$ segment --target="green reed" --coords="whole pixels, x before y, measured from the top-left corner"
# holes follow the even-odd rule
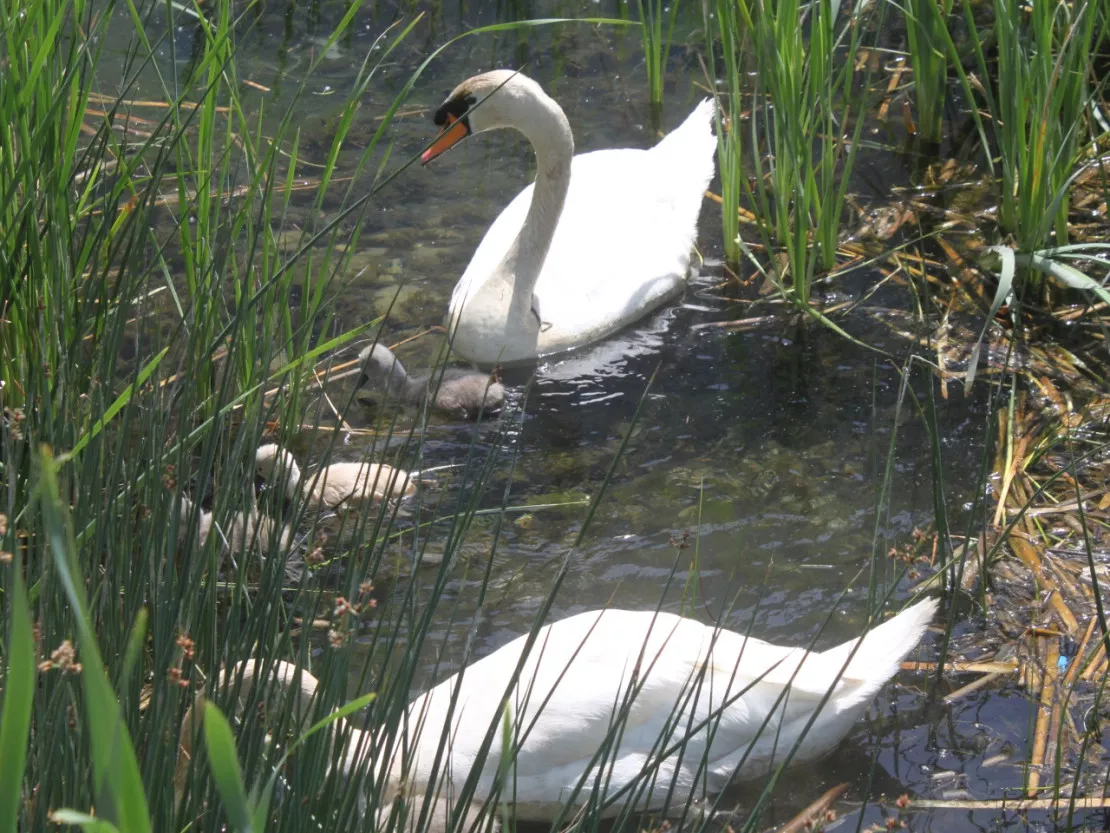
[[[253,453],[268,422],[288,433],[305,419],[312,365],[358,332],[323,340],[332,281],[343,272],[353,233],[321,224],[292,252],[276,239],[292,199],[291,179],[299,167],[295,98],[263,119],[248,116],[236,78],[235,21],[228,2],[205,8],[211,17],[173,7],[178,24],[196,26],[202,46],[182,75],[160,90],[169,107],[138,113],[127,99],[154,97],[137,83],[158,84],[153,56],[167,40],[156,22],[161,5],[89,8],[82,0],[49,0],[34,7],[2,3],[6,83],[0,85],[0,110],[10,128],[0,138],[0,251],[4,325],[0,327],[0,507],[6,529],[0,532],[0,582],[7,633],[2,642],[4,707],[0,730],[0,830],[48,829],[51,818],[97,830],[182,829],[175,819],[204,818],[193,829],[220,829],[220,814],[205,812],[206,791],[178,811],[171,795],[182,707],[223,664],[250,656],[258,646],[296,654],[286,635],[292,610],[319,608],[320,592],[285,576],[286,553],[276,546],[223,563],[232,585],[216,580],[222,558],[217,533],[202,547],[176,501],[182,491],[199,504],[210,487],[215,521],[225,527],[232,514],[253,507]],[[128,44],[112,33],[120,99],[89,104],[103,60],[107,21],[121,16],[136,27]],[[395,517],[375,514],[363,521],[359,565],[382,561]],[[401,28],[383,38],[384,49],[361,72],[360,89],[407,31]],[[387,129],[396,101],[370,141],[365,161]],[[280,519],[299,519],[300,507],[272,506]],[[302,289],[303,302],[292,312],[288,297],[295,284]],[[348,138],[349,122],[333,135],[335,150]],[[338,38],[355,15],[356,3],[331,37]],[[74,643],[79,672],[63,648]],[[36,677],[28,662],[46,662]]]
[[[1082,139],[1086,134],[1085,119],[1097,80],[1091,77],[1091,51],[1103,6],[1092,2],[1035,4],[1029,9],[1000,1],[994,5],[993,49],[987,47],[988,38],[975,30],[972,5],[964,0],[963,9],[972,37],[972,49],[981,77],[996,80],[983,88],[998,154],[1002,188],[999,220],[1003,229],[1014,236],[1019,251],[1043,249],[1054,233],[1057,246],[1068,240],[1068,189]]]
[[[673,40],[674,27],[682,0],[670,0],[669,6],[664,0],[637,0],[640,19],[640,33],[643,46],[650,102],[657,112],[662,106],[666,69]]]
[[[942,137],[944,110],[946,100],[948,60],[948,18],[951,11],[951,0],[907,0],[904,13],[910,62],[913,72],[915,101],[917,108],[917,131],[922,138],[931,143],[939,143]]]
[[[751,30],[750,21],[742,22],[737,14],[732,12],[734,5],[727,0],[719,0],[716,4],[716,27],[711,20],[706,20],[707,48],[712,64],[715,52],[714,36],[720,39],[720,60],[725,71],[728,95],[724,101],[718,98],[715,116],[718,141],[717,157],[721,183],[723,244],[726,258],[731,264],[739,263],[742,254],[738,208],[745,193],[751,190],[745,188],[741,123],[743,108],[742,85],[745,48],[745,33]]]
[[[750,97],[752,108],[750,146],[756,184],[749,196],[766,250],[783,254],[756,266],[767,271],[784,295],[801,308],[808,308],[814,275],[834,268],[843,208],[860,135],[867,84],[858,84],[853,72],[865,22],[854,18],[854,10],[842,14],[838,3],[822,0],[804,5],[797,0],[763,0],[718,4],[723,52],[735,52],[736,32],[747,31],[755,52],[755,88]],[[737,163],[721,167],[731,194],[748,187]],[[729,93],[736,105],[744,96],[734,58],[728,58]],[[726,203],[725,213],[731,215],[733,205]]]

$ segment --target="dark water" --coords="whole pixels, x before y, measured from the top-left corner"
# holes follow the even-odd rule
[[[719,266],[719,207],[706,201],[698,244],[708,262],[682,299],[604,344],[540,365],[534,379],[510,375],[511,404],[501,421],[475,427],[434,422],[425,435],[424,467],[498,455],[486,506],[498,506],[511,473],[510,507],[576,501],[572,506],[513,514],[514,524],[476,519],[442,601],[445,610],[469,609],[482,575],[465,556],[482,565],[499,531],[487,602],[479,613],[477,654],[487,653],[527,629],[582,528],[586,500],[598,494],[624,436],[634,431],[596,515],[574,554],[551,618],[605,605],[680,610],[779,642],[805,644],[817,634],[842,593],[845,597],[820,638],[824,646],[856,634],[864,622],[871,555],[906,541],[934,518],[931,447],[921,421],[900,398],[901,375],[888,360],[822,328],[781,315],[743,333],[696,326],[746,315]],[[442,322],[450,291],[488,225],[531,176],[531,152],[521,137],[503,132],[474,138],[427,168],[411,167],[368,204],[358,248],[338,285],[337,332],[384,313],[400,291],[381,339],[391,344]],[[850,782],[849,805],[863,801],[875,751],[879,759],[870,796],[994,798],[1021,784],[1029,706],[1017,688],[980,691],[947,707],[926,696],[926,678],[905,673],[881,697],[839,752],[784,782],[773,816],[782,822],[834,783]],[[418,152],[435,131],[428,114],[454,85],[474,73],[498,66],[524,67],[567,110],[579,151],[618,146],[648,147],[655,141],[638,32],[586,24],[564,24],[464,39],[429,66],[404,106],[389,134],[392,167]],[[425,18],[377,71],[339,163],[340,176],[352,171],[393,97],[429,52],[467,27],[529,17],[628,15],[623,4],[566,2],[365,7],[325,59],[297,104],[303,159],[323,162],[337,118],[363,59],[387,25],[425,11]],[[246,95],[279,114],[345,8],[328,5],[267,7],[243,25],[238,55],[240,76],[270,89]],[[981,406],[956,394],[939,411],[944,469],[953,513],[970,501],[985,419]],[[702,43],[700,12],[681,19],[662,118],[665,129],[680,122],[706,90],[695,56]],[[936,811],[905,816],[912,830],[954,831],[1046,826],[1011,816]],[[900,156],[870,151],[861,157],[858,192],[879,195],[906,181]],[[163,75],[184,70],[196,46],[195,29],[184,15],[160,55]],[[444,622],[434,642],[440,676],[459,662],[468,629]],[[859,313],[844,323],[858,339],[902,358],[907,347]],[[411,370],[426,367],[440,349],[442,336],[430,335],[398,351]],[[295,245],[314,208],[295,204],[281,232]],[[888,507],[877,520],[884,466],[896,431]],[[874,805],[845,818],[839,830],[884,822]],[[451,476],[435,499],[446,509],[459,495]],[[370,426],[373,414],[354,408],[345,415],[353,425]],[[909,300],[889,292],[872,303],[904,307]],[[338,188],[322,219],[342,209],[345,191]],[[675,547],[685,531],[689,548]],[[739,791],[741,805],[756,797]]]

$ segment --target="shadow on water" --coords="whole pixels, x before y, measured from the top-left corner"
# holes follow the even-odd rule
[[[574,505],[521,514],[500,527],[491,592],[480,613],[471,604],[476,571],[461,564],[442,601],[458,622],[456,605],[479,616],[476,655],[484,655],[525,631],[580,530],[585,500],[595,495],[628,431],[633,434],[552,611],[553,618],[604,605],[680,610],[781,643],[805,644],[817,635],[837,598],[852,587],[818,642],[826,646],[858,633],[866,617],[867,573],[874,547],[881,552],[932,521],[933,493],[930,439],[920,420],[899,400],[900,370],[878,355],[818,326],[800,326],[784,315],[743,333],[696,326],[745,314],[730,302],[720,270],[709,265],[680,299],[630,330],[588,349],[506,376],[513,401],[499,422],[474,426],[433,422],[427,430],[424,466],[460,463],[472,452],[502,455],[486,505],[498,506],[511,469],[510,506],[570,502]],[[523,138],[501,133],[472,139],[427,169],[412,167],[369,205],[359,245],[338,285],[337,330],[355,326],[393,307],[381,339],[392,344],[442,322],[451,289],[490,222],[531,176],[533,160]],[[781,822],[833,782],[848,780],[861,799],[878,749],[872,794],[925,794],[976,788],[975,781],[1019,783],[1027,714],[994,692],[978,692],[949,710],[924,701],[924,680],[910,676],[887,690],[847,743],[825,762],[798,771],[781,789]],[[464,40],[428,68],[394,126],[392,158],[398,162],[419,151],[434,131],[427,114],[458,81],[496,65],[523,65],[565,107],[581,151],[613,146],[647,147],[654,142],[637,32],[569,24]],[[343,39],[328,50],[320,75],[303,101],[301,154],[308,163],[322,161],[343,96],[367,50],[386,25],[420,11],[427,16],[381,70],[357,117],[355,141],[372,136],[378,117],[428,51],[465,28],[512,18],[627,14],[610,2],[509,2],[488,3],[368,5]],[[258,97],[273,114],[345,7],[338,3],[287,4],[247,17],[238,51],[242,77],[269,89]],[[978,460],[967,450],[981,445],[986,407],[955,395],[938,413],[947,483],[972,484]],[[673,128],[704,93],[681,48],[674,50],[663,123]],[[862,192],[883,193],[906,178],[897,155],[867,151],[856,170]],[[318,206],[295,196],[280,234],[291,239],[342,208],[344,196],[337,188],[333,203]],[[469,634],[444,622],[429,638],[438,676],[451,672]],[[901,357],[906,347],[863,315],[846,323],[857,339]],[[169,68],[189,61],[198,43],[188,20],[177,19],[177,33],[160,56]],[[414,372],[431,364],[443,336],[427,336],[398,353]],[[479,518],[463,551],[480,563],[489,555],[495,524]],[[970,819],[941,812],[912,822],[915,830],[978,830]],[[706,201],[699,243],[710,260],[719,250],[717,208]],[[889,505],[877,519],[885,457],[897,430]],[[374,415],[354,404],[345,416],[355,426],[372,426]],[[339,169],[353,169],[363,148],[352,143],[341,155]],[[440,506],[458,499],[457,487],[447,478]],[[884,821],[873,807],[864,813],[864,825]],[[955,488],[953,511],[971,497]],[[987,767],[986,761],[1011,752],[1012,760]],[[759,796],[741,787],[741,804]]]

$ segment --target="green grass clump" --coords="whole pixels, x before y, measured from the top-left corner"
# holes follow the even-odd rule
[[[743,9],[726,0],[718,0],[715,7],[717,27],[708,19],[704,22],[707,35],[707,50],[712,58],[715,52],[715,36],[720,42],[720,60],[726,73],[727,97],[724,101],[718,98],[715,116],[718,141],[717,156],[721,184],[723,245],[726,258],[731,264],[739,263],[742,252],[738,209],[746,190],[741,123],[743,107],[743,63],[746,43],[745,36],[751,29],[750,21],[740,19]]]
[[[213,515],[224,527],[235,512],[253,511],[253,453],[268,426],[291,438],[296,425],[317,423],[333,443],[328,411],[311,408],[312,364],[357,334],[357,329],[327,339],[331,289],[357,239],[360,175],[387,129],[396,101],[371,138],[338,220],[307,230],[295,249],[278,243],[294,200],[293,176],[302,177],[295,94],[259,117],[236,73],[237,20],[230,2],[172,10],[176,24],[195,28],[197,53],[164,87],[157,72],[170,6],[98,6],[79,0],[49,0],[35,5],[0,4],[5,43],[0,112],[8,127],[0,138],[0,316],[0,603],[3,617],[0,830],[49,830],[52,819],[97,830],[219,830],[209,780],[194,777],[185,806],[175,808],[172,784],[183,708],[221,666],[260,652],[308,657],[308,642],[291,642],[292,617],[331,610],[316,585],[287,579],[285,565],[316,540],[225,556],[217,533],[202,547],[177,503],[182,492],[199,504],[209,492]],[[383,508],[344,523],[359,527],[362,545],[354,549],[341,593],[351,594],[385,559],[395,518]],[[370,77],[407,30],[390,31],[372,62],[364,65],[316,176],[320,203]],[[259,731],[242,735],[246,772],[268,774]],[[109,41],[118,98],[94,100]],[[263,506],[286,524],[301,519],[301,507]],[[161,98],[168,106],[140,112],[131,99]],[[330,37],[340,37],[359,7],[355,3]],[[345,658],[324,663],[342,679]],[[133,23],[133,38],[121,37],[121,19]],[[326,754],[309,744],[304,760]],[[303,299],[295,309],[288,300],[295,288]],[[411,442],[396,450],[406,463]]]
[[[720,135],[720,152],[726,245],[730,258],[742,249],[732,215],[741,191],[749,196],[767,252],[783,252],[769,264],[757,261],[756,266],[773,280],[785,297],[801,308],[808,308],[814,276],[834,267],[844,204],[860,135],[866,86],[856,84],[853,73],[863,27],[851,11],[841,15],[839,4],[825,0],[804,5],[796,0],[743,0],[737,3],[718,3],[719,35],[732,105],[731,131]],[[754,189],[745,181],[738,159],[739,140],[731,134],[739,129],[736,116],[746,91],[741,87],[740,54],[741,32],[753,46],[755,54],[755,87],[751,94],[751,160],[756,183]]]
[[[917,133],[927,141],[936,144],[941,141],[947,89],[948,49],[948,17],[951,11],[951,0],[907,0],[904,10],[909,56],[914,78],[914,95],[917,107]]]
[[[672,45],[675,24],[682,0],[670,0],[669,6],[662,0],[637,0],[640,19],[640,32],[644,50],[645,66],[648,82],[649,100],[658,114],[662,106],[666,69]]]
[[[994,81],[981,87],[990,121],[989,134],[996,147],[1002,189],[999,216],[1001,228],[1012,236],[1019,251],[1030,252],[1042,249],[1053,240],[1057,246],[1068,242],[1068,193],[1083,137],[1091,134],[1085,127],[1088,110],[1095,102],[1096,79],[1091,78],[1092,51],[1105,5],[1082,0],[1074,4],[1053,2],[1022,7],[1000,1],[994,4],[993,28],[987,33],[976,29],[973,6],[965,0],[962,7],[971,37],[972,52],[981,78]],[[974,93],[966,75],[961,75],[969,98]]]

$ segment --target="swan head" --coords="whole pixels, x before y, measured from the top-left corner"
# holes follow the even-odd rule
[[[421,156],[422,163],[426,164],[470,135],[499,128],[514,128],[528,135],[546,109],[553,108],[558,110],[558,105],[548,97],[538,83],[520,72],[502,69],[471,77],[457,86],[434,114],[434,123],[442,128],[436,140]]]
[[[395,392],[402,390],[407,381],[407,374],[400,362],[389,348],[380,343],[369,346],[359,353],[359,361],[362,369],[357,386],[361,387],[369,383],[388,391]]]

